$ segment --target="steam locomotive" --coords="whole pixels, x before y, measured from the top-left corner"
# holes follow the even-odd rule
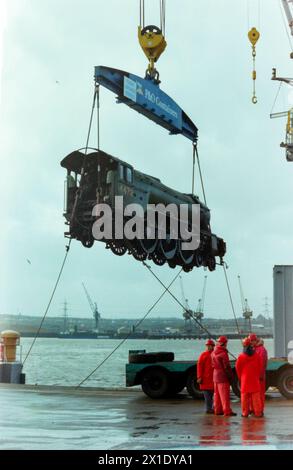
[[[71,153],[61,161],[61,166],[67,170],[67,176],[65,184],[65,201],[64,216],[69,229],[65,234],[66,237],[77,239],[86,247],[91,248],[94,243],[93,227],[98,218],[94,209],[99,204],[106,204],[113,209],[113,218],[112,222],[114,227],[115,203],[117,196],[123,196],[123,202],[125,206],[134,203],[139,204],[146,211],[148,205],[164,204],[164,206],[171,204],[178,206],[184,204],[189,208],[198,203],[200,210],[200,230],[199,245],[197,249],[186,249],[183,238],[173,238],[169,232],[163,240],[159,235],[149,238],[147,226],[143,237],[131,240],[125,238],[106,237],[101,240],[115,255],[121,256],[128,252],[138,261],[151,260],[160,267],[166,263],[172,268],[180,265],[187,273],[195,267],[206,266],[211,271],[216,269],[216,256],[222,261],[226,251],[226,245],[223,239],[219,238],[211,232],[210,223],[210,212],[207,206],[201,202],[197,196],[176,191],[162,184],[160,180],[135,170],[131,165],[100,150],[92,149],[87,154],[81,149]],[[123,214],[123,223],[125,224],[129,218]],[[157,226],[154,233],[158,234]],[[167,223],[167,230],[171,225]]]

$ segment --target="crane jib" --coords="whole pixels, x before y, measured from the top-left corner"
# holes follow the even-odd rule
[[[172,134],[181,134],[195,143],[197,139],[198,129],[191,120],[175,101],[160,89],[158,85],[151,80],[145,79],[124,71],[98,65],[95,69],[95,83],[101,85],[117,94],[117,102],[125,104],[166,129]]]

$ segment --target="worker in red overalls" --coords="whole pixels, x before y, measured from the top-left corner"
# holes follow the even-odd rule
[[[265,402],[266,384],[266,371],[268,359],[268,354],[266,349],[264,346],[264,342],[262,338],[258,338],[258,340],[255,346],[255,350],[258,355],[260,359],[261,364],[260,385],[260,389],[262,404],[262,413],[264,413]]]
[[[250,341],[252,347],[255,348],[257,344],[258,340],[258,338],[256,334],[254,333],[250,333],[248,336],[248,338]]]
[[[230,384],[233,379],[233,373],[231,367],[227,350],[227,345],[228,341],[225,336],[220,336],[217,341],[217,345],[211,355],[212,365],[213,371],[214,393],[214,413],[217,415],[232,416],[236,416],[236,413],[233,412],[230,405]]]
[[[214,414],[213,405],[214,386],[213,377],[213,372],[211,359],[211,355],[214,349],[215,345],[214,341],[212,339],[208,339],[205,344],[206,346],[206,350],[200,356],[197,363],[197,382],[200,386],[200,390],[202,390],[204,395],[206,410],[207,414]]]
[[[241,397],[242,417],[247,418],[251,411],[257,417],[263,417],[263,412],[260,388],[261,362],[258,353],[257,355],[249,337],[243,340],[243,353],[240,354],[236,362],[236,370],[241,386]]]

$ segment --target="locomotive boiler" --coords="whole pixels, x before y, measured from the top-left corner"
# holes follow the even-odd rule
[[[113,226],[115,215],[115,201],[119,195],[123,198],[123,205],[139,204],[145,213],[148,206],[160,204],[167,205],[172,204],[176,206],[184,205],[190,208],[196,204],[200,211],[200,223],[199,244],[196,249],[187,249],[182,237],[173,238],[172,233],[168,233],[169,221],[166,235],[163,239],[159,235],[159,227],[155,227],[155,236],[150,239],[146,225],[143,237],[131,239],[125,238],[106,237],[100,241],[116,255],[121,256],[128,252],[138,261],[152,260],[155,264],[161,266],[167,263],[172,269],[180,265],[187,273],[195,267],[206,266],[211,271],[215,270],[217,256],[221,263],[226,251],[225,241],[211,232],[210,223],[210,212],[207,206],[201,202],[197,196],[190,194],[184,194],[166,186],[157,178],[145,174],[134,169],[131,165],[100,150],[92,149],[86,155],[83,148],[71,153],[62,160],[61,166],[67,170],[67,176],[65,184],[65,201],[64,216],[69,229],[65,233],[65,237],[77,239],[86,247],[91,248],[96,240],[93,234],[93,228],[98,217],[93,209],[100,204],[106,204],[112,208]],[[123,225],[130,218],[123,215]]]

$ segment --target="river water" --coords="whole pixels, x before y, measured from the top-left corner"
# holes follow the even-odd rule
[[[88,340],[47,338],[39,338],[36,342],[25,364],[24,369],[27,384],[76,386],[99,364],[106,358],[121,341],[109,339]],[[125,386],[125,365],[128,360],[128,350],[144,349],[148,352],[165,351],[171,351],[175,353],[175,360],[196,360],[204,348],[204,341],[198,340],[162,340],[132,339],[125,342],[97,371],[84,385],[86,386],[119,388]],[[241,351],[241,344],[239,340],[230,340],[228,344],[229,350],[236,355]],[[32,338],[21,338],[22,358],[24,358],[32,342]],[[271,357],[273,355],[273,339],[269,339],[264,342]]]

